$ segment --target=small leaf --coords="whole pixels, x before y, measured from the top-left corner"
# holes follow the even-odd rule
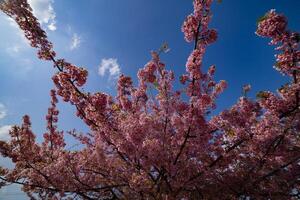
[[[256,22],[258,23],[256,24],[258,24],[264,20],[267,19],[267,15],[265,15],[260,17],[259,17]]]
[[[277,68],[281,68],[279,67],[281,66],[279,62],[277,62],[273,65]]]
[[[118,105],[117,104],[113,104],[112,106],[112,110],[117,111],[121,110],[120,109]]]
[[[236,134],[234,130],[230,129],[230,130],[226,132],[227,136],[232,137],[234,137]]]
[[[261,91],[257,93],[256,96],[256,97],[260,99],[264,99],[268,97],[269,95],[269,93],[265,91]]]
[[[153,82],[154,87],[157,89],[158,89],[159,85],[156,80],[155,82]]]
[[[288,89],[289,85],[287,82],[286,84],[283,85],[277,90],[281,93],[283,93]]]

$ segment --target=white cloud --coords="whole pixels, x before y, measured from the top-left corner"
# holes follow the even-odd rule
[[[6,141],[10,140],[11,136],[10,138],[9,131],[12,127],[11,125],[3,125],[5,126],[1,126],[0,129],[0,140],[4,141],[2,140]]]
[[[9,130],[10,130],[12,126],[10,125],[3,125],[5,126],[0,126],[0,140],[8,141],[10,139]],[[2,119],[6,117],[7,113],[5,106],[1,103],[0,104],[0,119]]]
[[[117,78],[120,74],[121,73],[121,69],[117,61],[117,59],[113,58],[109,58],[107,59],[103,59],[102,58],[101,63],[98,69],[98,73],[100,76],[104,76],[107,71],[109,75],[109,79],[113,79]]]
[[[52,31],[55,31],[57,29],[54,22],[52,22],[52,23],[48,25],[48,29]]]
[[[2,118],[6,117],[7,113],[5,106],[1,103],[0,104],[0,119],[4,119]]]
[[[9,55],[14,55],[15,53],[19,53],[21,49],[22,48],[18,45],[14,45],[10,47],[9,47],[6,49],[7,53],[11,54]]]
[[[71,42],[70,49],[73,50],[79,48],[79,47],[81,43],[81,37],[79,36],[75,33],[74,32],[71,40]]]
[[[56,22],[55,17],[56,19],[56,14],[54,10],[52,5],[54,1],[55,0],[28,0],[28,4],[29,3],[33,10],[33,14],[38,18],[40,23],[43,25],[47,26],[48,29],[52,31],[54,31],[57,29],[56,26]]]

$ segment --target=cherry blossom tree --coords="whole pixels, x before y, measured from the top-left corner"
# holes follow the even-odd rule
[[[160,57],[160,52],[151,51],[151,59],[137,74],[139,81],[135,87],[131,78],[124,75],[119,76],[116,97],[101,92],[91,93],[82,91],[88,76],[87,70],[57,57],[52,44],[32,13],[32,9],[26,0],[6,0],[0,6],[2,11],[17,22],[32,46],[38,50],[38,57],[42,60],[51,61],[57,71],[52,77],[55,87],[50,91],[51,103],[46,116],[47,130],[42,143],[37,143],[35,134],[31,130],[30,116],[24,115],[22,125],[14,126],[10,132],[12,138],[9,142],[0,141],[0,151],[2,156],[10,158],[15,165],[12,169],[0,168],[1,187],[11,183],[21,184],[23,190],[32,199],[158,199],[164,200],[229,199],[298,199],[300,195],[300,93],[300,67],[299,34],[287,29],[287,19],[282,15],[272,10],[259,20],[256,35],[272,39],[270,44],[276,46],[277,53],[275,66],[276,70],[290,78],[290,82],[278,89],[277,93],[262,91],[257,94],[257,99],[252,100],[244,96],[239,98],[236,104],[213,117],[209,117],[208,113],[216,107],[215,100],[227,86],[225,81],[216,82],[213,78],[216,69],[214,65],[209,67],[207,72],[203,70],[202,61],[207,46],[215,42],[217,38],[217,31],[208,27],[212,17],[211,8],[212,0],[193,0],[194,10],[183,23],[182,29],[186,41],[194,45],[186,64],[186,73],[180,76],[181,89],[177,90],[173,86],[175,78],[173,71],[167,69]],[[57,108],[58,99],[73,105],[77,111],[76,115],[89,127],[90,133],[82,134],[75,131],[68,132],[82,144],[82,149],[71,151],[65,148],[64,132],[57,127],[58,116],[59,112]],[[157,91],[155,95],[149,95],[148,88],[154,86]],[[246,94],[250,89],[250,85],[246,85],[243,90]]]

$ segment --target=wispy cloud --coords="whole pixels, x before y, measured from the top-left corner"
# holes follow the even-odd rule
[[[6,117],[7,113],[7,111],[5,107],[1,102],[0,105],[0,119],[4,119],[2,118]]]
[[[0,140],[8,141],[10,139],[9,130],[10,130],[12,126],[10,125],[2,125],[4,126],[0,126]],[[0,120],[6,117],[7,115],[7,111],[5,106],[3,105],[5,104],[0,103]]]
[[[120,74],[121,73],[121,69],[117,61],[118,60],[114,58],[110,58],[106,59],[105,58],[101,60],[101,63],[98,69],[98,73],[100,76],[104,76],[108,71],[109,79],[113,79],[117,78]]]
[[[34,67],[32,59],[29,59],[27,54],[31,49],[29,42],[25,37],[23,32],[15,21],[7,16],[1,13],[0,16],[0,22],[5,28],[5,32],[3,33],[6,39],[3,41],[1,45],[0,44],[1,49],[4,49],[6,54],[11,58],[11,62],[14,63],[10,66],[11,70],[12,68],[16,69],[16,72],[12,74],[17,76],[20,77],[27,77],[29,71],[31,71]]]
[[[21,46],[17,45],[14,45],[10,47],[9,46],[6,50],[8,54],[9,53],[11,55],[18,53],[19,53],[20,49],[21,51]]]
[[[73,50],[79,48],[79,47],[81,43],[81,37],[79,36],[75,33],[73,33],[73,35],[71,39],[70,51],[71,50]]]
[[[0,129],[0,140],[5,141],[6,141],[10,140],[11,136],[10,138],[9,131],[12,127],[11,125],[3,125],[5,126],[1,126]]]
[[[28,0],[28,1],[31,6],[33,10],[34,15],[38,18],[41,24],[46,26],[49,30],[54,31],[57,29],[56,24],[56,14],[53,8],[53,6],[54,0]]]

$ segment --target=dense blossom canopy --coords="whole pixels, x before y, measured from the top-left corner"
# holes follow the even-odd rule
[[[131,78],[124,75],[119,76],[116,98],[102,92],[92,93],[83,92],[82,88],[85,84],[88,74],[85,69],[58,58],[40,25],[26,0],[6,0],[0,6],[1,10],[16,21],[33,47],[38,49],[38,58],[52,62],[57,71],[52,78],[55,86],[51,93],[51,103],[46,117],[47,123],[47,131],[44,135],[44,141],[40,144],[35,141],[35,135],[32,131],[29,115],[24,116],[22,125],[13,127],[10,132],[12,139],[8,142],[0,141],[0,151],[2,156],[10,158],[16,165],[11,169],[0,168],[1,186],[14,182],[23,185],[23,190],[33,199],[156,199],[169,200],[224,199],[297,199],[300,194],[300,116],[299,112],[300,68],[299,34],[288,30],[286,17],[272,10],[258,21],[257,35],[270,38],[278,51],[275,67],[279,72],[290,77],[292,81],[278,90],[277,94],[267,91],[258,92],[256,100],[251,100],[243,96],[230,108],[213,117],[208,117],[208,113],[216,107],[215,100],[227,86],[225,81],[216,82],[213,78],[216,69],[214,65],[209,67],[207,72],[203,71],[202,60],[207,47],[217,40],[217,31],[208,27],[212,17],[211,8],[212,0],[193,0],[194,12],[187,17],[181,29],[187,42],[195,42],[186,63],[186,73],[180,76],[182,87],[180,91],[172,87],[175,77],[173,71],[169,71],[160,59],[159,52],[151,51],[151,60],[137,73],[139,81],[138,86],[134,86]],[[82,148],[75,151],[65,149],[64,132],[59,130],[57,124],[59,111],[56,106],[58,102],[57,96],[76,107],[78,117],[82,119],[90,129],[89,134],[80,134],[75,131],[68,132],[82,143]],[[149,86],[154,86],[157,91],[154,96],[148,93]],[[250,84],[243,87],[245,93],[250,90]]]

